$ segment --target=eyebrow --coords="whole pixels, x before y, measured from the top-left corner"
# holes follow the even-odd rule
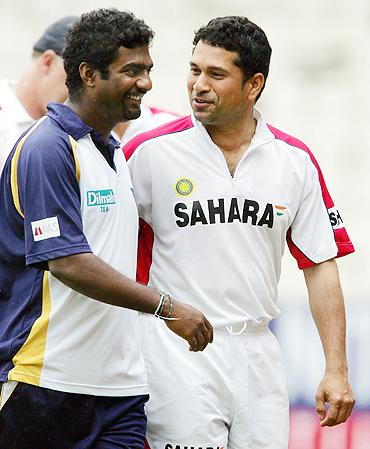
[[[219,66],[208,66],[205,68],[209,71],[210,70],[220,71],[224,73],[229,73],[226,69]],[[195,62],[191,61],[189,63],[190,67],[195,66],[193,67],[198,67],[198,66]]]
[[[136,63],[128,63],[122,67],[122,70],[129,68],[132,68],[140,70],[147,69],[149,70],[152,69],[154,64],[153,63],[148,65],[144,64]]]

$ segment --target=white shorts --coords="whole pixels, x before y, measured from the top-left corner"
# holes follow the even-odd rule
[[[187,343],[170,331],[163,322],[150,316],[142,316],[143,350],[148,372],[150,399],[146,406],[148,419],[147,440],[152,449],[288,449],[289,411],[285,372],[279,345],[275,337],[267,327],[247,329],[239,335],[231,335],[226,329],[217,329],[214,333],[214,342],[201,353],[189,352]]]

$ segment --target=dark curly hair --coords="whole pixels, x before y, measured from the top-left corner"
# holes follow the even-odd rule
[[[239,56],[234,62],[242,71],[244,75],[244,83],[253,75],[257,73],[262,73],[266,81],[269,71],[270,58],[272,50],[264,31],[245,17],[239,16],[227,16],[213,19],[205,26],[196,31],[193,43],[195,47],[199,41],[212,46],[223,48],[228,51],[237,52]]]
[[[77,96],[83,85],[79,71],[79,67],[82,62],[88,63],[93,69],[97,69],[101,74],[103,79],[109,79],[109,71],[108,67],[116,57],[120,47],[133,48],[138,46],[149,45],[154,37],[154,32],[141,20],[135,17],[131,12],[125,11],[120,11],[114,8],[105,9],[105,7],[82,14],[79,19],[71,28],[66,37],[66,44],[62,54],[64,61],[64,67],[66,74],[66,84],[68,88],[70,97],[73,98]]]

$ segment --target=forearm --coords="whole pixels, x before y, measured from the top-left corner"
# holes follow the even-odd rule
[[[305,270],[305,277],[308,290],[311,311],[321,339],[326,361],[326,371],[347,374],[346,342],[345,344],[346,335],[345,312],[343,296],[339,280],[338,272],[335,260],[331,260],[312,267]]]
[[[91,253],[84,253],[65,257],[49,261],[49,270],[56,278],[72,289],[84,295],[105,303],[149,313],[154,313],[159,301],[159,294],[154,290],[137,283],[126,277]]]
[[[166,300],[160,298],[159,292],[133,281],[114,269],[92,253],[82,253],[48,261],[49,271],[59,280],[72,289],[84,295],[104,303],[153,314],[156,310],[161,299],[160,317],[171,321],[166,321],[167,326],[176,334],[188,341],[190,351],[202,351],[213,339],[213,330],[211,325],[201,312],[190,306],[167,296]]]

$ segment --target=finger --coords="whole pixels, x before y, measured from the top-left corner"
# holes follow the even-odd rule
[[[205,348],[209,343],[212,343],[213,339],[213,328],[208,321],[203,322],[202,331],[204,337],[206,340]]]
[[[321,427],[325,427],[326,426],[330,427],[335,425],[338,424],[338,415],[340,407],[339,405],[335,403],[331,403],[324,419],[320,423]]]
[[[198,347],[197,351],[203,351],[203,350],[206,346],[208,342],[201,331],[196,334],[197,344],[198,342]]]
[[[338,423],[342,423],[345,422],[350,414],[350,407],[348,404],[344,404],[339,408],[338,413],[338,418],[337,416]]]
[[[347,400],[340,409],[338,415],[338,420],[342,423],[346,421],[351,414],[352,410],[354,406],[354,400]]]
[[[189,351],[195,352],[198,351],[198,342],[195,336],[188,340],[189,346]]]
[[[322,396],[318,394],[316,397],[316,410],[318,415],[320,419],[320,421],[324,420],[326,413],[325,402]]]
[[[205,317],[205,325],[208,331],[209,335],[209,343],[212,343],[213,341],[213,327],[207,319]]]

